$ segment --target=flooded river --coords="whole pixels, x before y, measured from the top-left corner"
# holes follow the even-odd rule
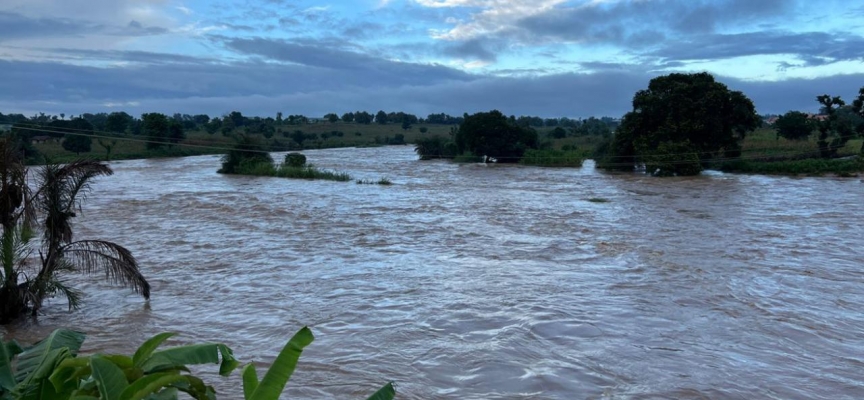
[[[356,178],[393,180],[393,186],[217,175],[218,156],[114,162],[115,176],[99,179],[76,226],[76,238],[107,238],[129,247],[139,259],[154,291],[149,305],[132,292],[82,280],[77,284],[88,293],[84,308],[68,314],[64,300],[52,300],[38,320],[0,328],[6,336],[31,341],[60,326],[87,331],[86,351],[131,351],[143,340],[161,331],[178,331],[177,343],[221,341],[230,345],[241,360],[269,363],[293,332],[308,324],[316,335],[285,393],[292,398],[364,398],[389,380],[395,381],[401,399],[613,398],[618,399],[845,399],[864,398],[864,185],[860,179],[798,178],[711,174],[699,177],[660,179],[635,174],[609,175],[595,170],[589,161],[583,169],[549,169],[499,165],[489,166],[417,161],[410,147],[307,151],[308,160],[320,167],[346,171]],[[225,380],[213,377],[224,398],[239,398],[239,374]]]

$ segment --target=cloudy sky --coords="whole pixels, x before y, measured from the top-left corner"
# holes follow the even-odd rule
[[[433,112],[460,113],[499,109],[508,114],[553,117],[619,116],[628,110],[634,91],[644,88],[652,77],[672,72],[709,71],[733,89],[745,91],[763,114],[816,109],[815,96],[826,93],[850,99],[864,83],[864,4],[858,1],[762,0],[362,0],[346,1],[223,0],[1,0],[0,5],[0,112],[76,113],[125,110],[136,115],[147,111],[222,114],[236,109],[250,115],[301,114],[312,116],[356,110],[408,111],[422,116]]]

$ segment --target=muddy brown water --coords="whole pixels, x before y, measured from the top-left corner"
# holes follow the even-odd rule
[[[61,326],[87,332],[85,351],[133,352],[133,346],[161,331],[177,331],[175,344],[211,341],[227,342],[241,360],[267,366],[290,335],[305,324],[312,328],[317,340],[307,349],[285,394],[293,398],[363,398],[389,380],[396,381],[400,399],[612,398],[617,399],[815,399],[864,398],[864,183],[859,179],[799,178],[712,174],[691,178],[657,179],[635,174],[609,175],[595,170],[589,161],[582,170],[419,162],[409,147],[307,151],[309,161],[321,167],[344,170],[356,178],[393,180],[393,186],[217,175],[218,156],[114,162],[115,176],[98,180],[76,226],[77,238],[106,238],[128,246],[139,259],[154,291],[149,304],[128,291],[72,277],[89,294],[81,311],[67,313],[63,299],[52,300],[39,318],[1,328],[4,336],[30,342]],[[226,379],[208,375],[226,399],[240,397],[238,374]]]

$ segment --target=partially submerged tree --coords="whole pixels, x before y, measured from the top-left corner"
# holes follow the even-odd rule
[[[241,165],[246,165],[262,163],[273,164],[274,161],[262,144],[250,135],[240,134],[235,137],[236,143],[233,149],[228,152],[222,159],[222,167],[216,172],[226,174],[235,174],[239,172]]]
[[[3,265],[0,293],[0,322],[5,323],[29,310],[35,315],[47,297],[59,294],[67,298],[70,309],[78,308],[82,293],[63,282],[62,276],[71,272],[106,276],[109,281],[130,287],[149,300],[150,285],[140,272],[138,263],[129,250],[115,243],[102,240],[73,240],[72,220],[89,190],[91,180],[99,176],[112,175],[112,170],[106,165],[95,161],[83,160],[63,165],[45,165],[38,173],[36,190],[32,191],[26,185],[26,174],[22,161],[14,147],[10,150],[9,142],[4,142],[0,148],[3,158],[0,162],[0,177],[3,181],[0,191],[0,219],[3,229],[0,257]],[[34,216],[41,220],[42,239],[40,244],[34,243]],[[37,249],[39,256],[38,260],[32,256]]]
[[[538,145],[538,135],[532,128],[519,126],[497,110],[482,112],[469,116],[466,114],[464,120],[454,135],[454,141],[460,154],[467,152],[479,157],[486,156],[497,158],[498,162],[517,163],[527,149],[536,149]]]
[[[647,89],[637,92],[633,100],[633,110],[625,115],[612,143],[609,154],[601,165],[621,169],[631,169],[640,164],[646,165],[648,173],[664,175],[691,175],[700,173],[702,163],[721,153],[726,157],[734,157],[740,155],[739,141],[749,132],[760,126],[761,121],[752,102],[741,92],[729,90],[724,84],[715,81],[714,77],[707,73],[691,74],[672,74],[652,79]]]

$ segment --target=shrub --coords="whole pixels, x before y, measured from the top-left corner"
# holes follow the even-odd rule
[[[284,164],[290,167],[300,167],[306,164],[306,156],[300,153],[290,153],[285,155]]]
[[[419,155],[421,160],[427,160],[445,158],[452,158],[457,155],[455,143],[441,136],[437,136],[426,137],[417,139],[415,143],[415,152]]]
[[[351,180],[350,176],[346,173],[342,172],[336,172],[324,170],[320,170],[311,165],[307,165],[299,167],[294,167],[283,164],[271,174],[267,174],[264,176],[272,176],[284,178],[304,179],[313,180],[328,180],[346,182]]]
[[[237,174],[242,163],[245,168],[249,168],[253,165],[258,164],[273,164],[273,160],[269,153],[267,153],[259,142],[250,136],[246,135],[237,135],[235,147],[224,156],[222,160],[222,167],[216,172],[227,174]]]

